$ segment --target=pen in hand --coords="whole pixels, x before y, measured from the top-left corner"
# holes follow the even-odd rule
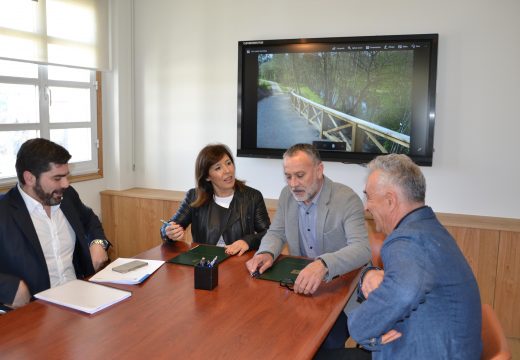
[[[251,277],[253,278],[257,278],[261,275],[259,271],[260,267],[259,265],[255,271],[251,273]]]
[[[164,232],[166,236],[170,239],[174,241],[181,240],[184,236],[184,229],[181,225],[176,223],[175,221],[171,220],[169,222],[162,219],[158,219],[166,226],[160,229],[164,228]]]

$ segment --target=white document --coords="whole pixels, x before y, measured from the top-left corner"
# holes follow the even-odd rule
[[[99,284],[95,284],[81,280],[73,280],[62,285],[54,287],[36,294],[34,296],[39,299],[78,310],[91,314],[114,304],[131,296],[131,292],[113,288]]]
[[[104,282],[120,284],[138,284],[142,282],[155,272],[159,267],[163,265],[165,261],[159,260],[138,259],[132,258],[118,258],[103,269],[91,277],[89,281],[98,282]],[[124,264],[134,260],[140,260],[148,263],[148,265],[142,267],[125,273],[119,273],[112,270],[115,266],[118,266]]]

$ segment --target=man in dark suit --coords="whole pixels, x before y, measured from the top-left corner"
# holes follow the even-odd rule
[[[15,309],[28,303],[34,294],[77,278],[83,278],[94,274],[108,261],[107,250],[110,245],[106,238],[99,219],[90,208],[82,203],[77,192],[71,187],[68,180],[69,170],[68,162],[71,156],[66,149],[46,139],[38,138],[26,141],[21,147],[17,155],[16,166],[18,184],[0,198],[0,303]]]

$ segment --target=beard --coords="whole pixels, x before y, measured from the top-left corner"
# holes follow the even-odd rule
[[[291,189],[291,192],[296,201],[300,201],[299,202],[310,200],[311,196],[311,194],[310,194],[304,189],[294,188],[296,189]]]
[[[320,187],[320,183],[313,183],[307,189],[303,187],[297,187],[293,189],[291,187],[291,192],[296,201],[298,201],[303,202],[312,200],[318,192]]]
[[[44,206],[52,206],[60,204],[63,198],[63,189],[61,189],[55,190],[50,193],[45,192],[41,186],[40,180],[38,179],[37,179],[33,190],[36,194]],[[54,196],[59,195],[56,197]]]

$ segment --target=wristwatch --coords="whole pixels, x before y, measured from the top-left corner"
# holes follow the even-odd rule
[[[89,247],[93,245],[93,244],[97,244],[102,246],[104,250],[107,250],[110,245],[110,243],[106,240],[100,239],[96,239],[92,241],[91,241],[89,245]]]

